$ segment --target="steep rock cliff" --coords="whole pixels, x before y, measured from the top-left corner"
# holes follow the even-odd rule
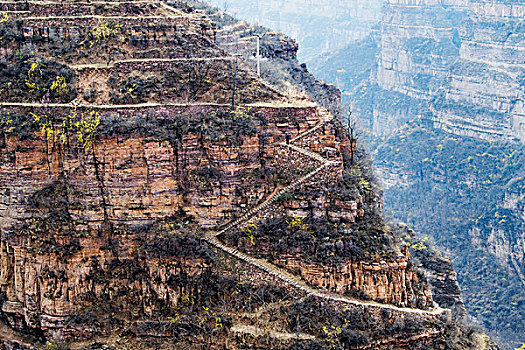
[[[457,324],[461,314],[435,304],[424,272],[410,258],[407,242],[385,224],[381,212],[382,200],[366,157],[349,138],[339,120],[301,95],[282,92],[258,77],[241,58],[230,56],[215,44],[217,26],[201,12],[188,6],[181,10],[156,1],[141,2],[85,3],[72,2],[50,3],[31,2],[2,4],[3,83],[18,93],[2,90],[1,115],[0,294],[2,320],[20,334],[1,331],[10,337],[2,340],[4,348],[84,348],[148,349],[229,347],[258,349],[373,348],[389,346],[400,348],[493,348],[489,340],[467,326]],[[288,233],[274,256],[258,254],[273,232],[253,230],[273,222]],[[298,276],[277,259],[290,247],[306,265],[305,277]],[[230,235],[253,231],[251,250],[230,243]],[[329,272],[330,285],[309,276],[308,271],[322,269],[325,261],[336,268]],[[349,266],[355,278],[350,281],[342,269]],[[344,276],[352,286],[352,292],[339,281]]]

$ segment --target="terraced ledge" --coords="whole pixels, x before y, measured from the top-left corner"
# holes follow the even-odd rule
[[[78,19],[96,19],[105,20],[120,19],[131,20],[135,19],[139,20],[158,19],[192,19],[185,16],[166,16],[168,15],[160,16],[114,16],[108,15],[110,16],[100,15],[80,15],[74,16],[46,16],[42,17],[38,16],[34,17],[26,17],[21,20],[52,20],[69,19],[73,20]]]
[[[70,68],[77,70],[87,69],[94,68],[101,68],[105,69],[110,68],[114,68],[120,64],[133,63],[144,63],[167,62],[195,62],[218,61],[231,61],[235,58],[231,56],[223,56],[221,57],[207,57],[185,58],[162,58],[140,59],[131,59],[121,60],[115,61],[108,65],[103,63],[91,64],[73,65],[69,65]]]
[[[223,104],[202,102],[184,103],[149,103],[137,104],[115,105],[94,105],[76,104],[70,103],[66,104],[54,103],[41,103],[7,102],[0,102],[0,107],[24,107],[47,108],[75,108],[73,107],[81,108],[105,110],[118,109],[136,109],[152,107],[179,107],[202,106],[209,106],[230,108],[232,104]],[[304,108],[315,107],[314,103],[307,101],[292,104],[288,103],[271,102],[265,103],[255,103],[239,105],[244,107],[265,108],[295,108],[300,109]]]
[[[269,336],[276,339],[283,340],[315,340],[316,338],[312,335],[301,333],[287,333],[279,332],[272,330],[268,330],[251,325],[239,324],[231,327],[230,331],[236,333],[247,334],[256,337],[265,336]]]
[[[48,1],[42,0],[44,1],[32,0],[24,0],[23,3],[35,4],[40,5],[62,5],[66,4],[83,5],[90,5],[105,4],[109,5],[130,4],[158,4],[158,2],[153,0],[144,0],[122,1],[59,1],[61,2],[55,1]],[[20,0],[18,1],[0,1],[0,5],[3,4],[14,4],[18,5],[22,3]]]

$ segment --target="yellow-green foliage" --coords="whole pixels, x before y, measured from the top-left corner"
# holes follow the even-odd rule
[[[50,139],[55,136],[53,125],[48,115],[39,115],[32,113],[31,112],[31,116],[33,117],[33,123],[38,125],[43,136],[45,138],[49,140]]]
[[[251,108],[249,107],[238,106],[231,112],[234,119],[247,118],[251,118],[250,114],[249,113]]]
[[[308,229],[308,225],[305,223],[304,222],[305,216],[297,215],[290,220],[287,220],[286,222],[288,226],[289,229],[293,229],[306,230]]]
[[[1,12],[0,15],[0,23],[3,23],[9,20],[9,17],[7,13],[5,12]]]
[[[330,344],[331,348],[335,348],[337,344],[340,335],[341,335],[342,331],[341,327],[337,326],[337,327],[333,326],[327,327],[328,326],[323,326],[323,332],[326,338],[328,343]]]
[[[182,319],[182,316],[177,312],[176,312],[173,317],[169,317],[167,318],[169,325],[170,329],[171,328],[178,322]]]
[[[410,246],[412,249],[416,251],[424,250],[428,247],[422,242],[418,242],[414,244],[413,244]]]
[[[93,111],[86,113],[79,113],[76,108],[68,115],[64,119],[61,124],[55,124],[49,115],[38,115],[34,113],[31,113],[34,123],[38,125],[42,134],[47,140],[58,141],[65,144],[71,136],[75,135],[77,140],[82,147],[86,149],[91,146],[96,134],[97,129],[100,123],[100,118],[97,112]]]
[[[111,26],[100,21],[99,21],[98,25],[90,30],[90,33],[94,39],[89,42],[91,47],[107,39],[107,38],[118,34],[119,31],[121,26],[119,25]]]
[[[31,89],[32,91],[37,90],[39,90],[39,88],[33,80],[38,76],[42,76],[42,70],[40,69],[40,65],[41,61],[37,58],[38,59],[33,59],[29,61],[31,65],[30,69],[27,74],[27,78],[25,80],[25,85]]]
[[[136,91],[136,84],[133,84],[132,86],[126,89],[120,89],[120,93],[124,95],[125,96],[129,96],[133,98],[135,98],[134,92]]]
[[[48,342],[43,349],[44,350],[52,350],[59,349],[59,346],[50,342]]]
[[[232,293],[231,295],[233,296],[234,295],[239,295],[241,292],[241,288],[244,284],[244,282],[243,282],[236,284],[235,289]]]
[[[8,115],[1,115],[0,118],[0,131],[4,133],[9,133],[13,131],[14,129],[13,123],[13,119]]]
[[[0,88],[0,94],[4,92],[6,88],[7,89],[10,89],[13,83],[10,81],[4,83],[5,88]]]
[[[210,321],[213,322],[213,331],[217,331],[221,330],[224,326],[223,324],[222,317],[215,312],[211,310],[207,307],[203,305],[203,311],[204,309],[205,313],[203,317],[199,323],[199,326],[203,327],[202,326],[209,323]]]
[[[70,90],[65,78],[62,76],[57,76],[51,87],[51,91],[53,91],[59,95],[64,96],[68,94]]]
[[[249,238],[252,245],[255,245],[254,237],[254,233],[259,229],[259,226],[256,224],[252,223],[244,227],[243,231],[248,237]]]
[[[183,294],[185,295],[181,295],[181,297],[180,302],[176,305],[176,310],[173,315],[167,318],[168,324],[168,329],[173,329],[174,326],[184,318],[184,314],[182,310],[182,308],[196,304],[195,303],[195,297],[189,294]]]
[[[77,129],[77,136],[78,140],[84,148],[88,148],[91,146],[96,134],[97,129],[100,123],[100,118],[96,112],[90,111],[87,116],[83,114],[80,119],[80,120],[75,122],[75,126]]]
[[[195,303],[195,297],[189,294],[186,294],[181,296],[181,305],[179,306],[185,306],[194,305]]]

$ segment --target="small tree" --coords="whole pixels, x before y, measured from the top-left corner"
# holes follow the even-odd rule
[[[0,23],[3,23],[8,21],[9,19],[9,14],[8,16],[7,12],[0,12]]]
[[[358,126],[358,121],[357,119],[349,107],[348,115],[344,116],[346,120],[346,131],[349,139],[350,145],[351,160],[351,164],[354,164],[355,160],[355,156],[357,151],[357,141],[362,133]]]

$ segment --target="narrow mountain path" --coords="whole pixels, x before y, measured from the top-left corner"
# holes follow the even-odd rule
[[[197,102],[173,103],[163,103],[159,102],[153,103],[128,104],[120,105],[99,104],[97,105],[66,103],[51,103],[29,102],[12,102],[0,101],[0,107],[21,107],[44,108],[87,108],[96,110],[129,109],[138,109],[150,107],[179,107],[200,106],[223,107],[231,108],[231,104],[223,103]],[[279,108],[283,107],[296,108],[300,108],[313,107],[312,103],[295,104],[277,103],[269,102],[267,103],[251,103],[242,105],[243,107],[266,108]]]
[[[220,242],[216,236],[209,235],[204,238],[208,243],[215,247],[224,251],[230,255],[251,265],[281,280],[291,286],[303,292],[307,295],[326,300],[359,306],[373,307],[414,314],[424,314],[437,315],[447,311],[439,307],[432,310],[428,310],[408,308],[398,307],[393,305],[380,303],[369,301],[361,301],[342,295],[333,294],[328,292],[318,290],[308,285],[303,280],[287,271],[272,264],[263,259],[258,259],[243,253],[234,248],[227,246]]]
[[[236,333],[247,334],[256,337],[266,336],[270,336],[273,338],[286,341],[287,340],[315,340],[316,338],[312,335],[301,333],[289,333],[279,332],[262,328],[257,327],[252,325],[247,325],[242,324],[238,325],[233,325],[230,329],[231,332]]]
[[[280,145],[289,147],[292,150],[308,156],[317,161],[322,163],[319,167],[285,187],[272,194],[261,204],[253,208],[218,232],[212,232],[205,236],[205,240],[211,245],[246,263],[255,267],[273,276],[291,286],[303,292],[307,295],[331,301],[344,303],[359,306],[372,307],[397,311],[413,314],[439,315],[448,310],[437,307],[432,310],[428,310],[400,307],[393,305],[374,302],[357,300],[343,295],[334,294],[317,289],[310,286],[302,279],[281,268],[262,259],[258,259],[243,253],[236,249],[228,246],[219,241],[218,236],[249,220],[262,210],[273,204],[283,194],[296,188],[314,176],[327,167],[342,164],[339,162],[333,162],[328,160],[316,153],[295,145],[282,143]],[[298,141],[317,130],[334,118],[324,111],[323,119],[317,125],[294,138],[293,142]]]
[[[131,63],[151,63],[160,62],[158,63],[167,62],[196,62],[219,61],[231,61],[235,59],[235,57],[229,56],[218,56],[216,57],[200,57],[178,58],[141,58],[118,60],[114,61],[109,64],[105,63],[83,64],[76,65],[72,64],[68,65],[71,69],[78,70],[94,68],[111,69],[120,64]]]

